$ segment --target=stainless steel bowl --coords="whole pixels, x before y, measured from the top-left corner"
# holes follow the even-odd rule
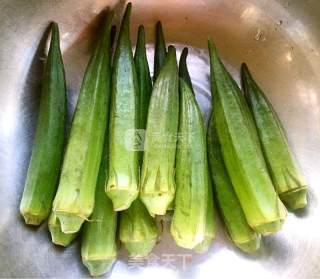
[[[155,22],[160,18],[163,23],[167,42],[193,47],[188,62],[198,99],[206,116],[210,109],[209,71],[206,44],[207,37],[211,36],[215,41],[221,54],[233,75],[238,79],[239,64],[245,60],[273,104],[283,123],[294,151],[309,182],[310,188],[308,209],[289,216],[283,230],[275,235],[264,239],[261,250],[254,255],[244,255],[232,245],[220,223],[216,240],[208,253],[199,255],[176,247],[167,231],[168,221],[164,221],[165,227],[162,238],[150,258],[139,263],[131,261],[122,249],[119,258],[112,271],[113,278],[125,278],[134,275],[144,278],[176,278],[180,277],[193,278],[223,277],[266,278],[320,278],[320,213],[318,203],[320,195],[320,60],[319,52],[320,32],[320,0],[199,0],[195,1],[181,0],[135,0],[133,4],[132,27],[132,39],[134,43],[138,24],[144,23],[150,45],[148,54],[152,65],[152,47]],[[88,0],[69,0],[59,1],[37,0],[1,0],[0,5],[1,22],[0,27],[0,187],[0,277],[59,277],[76,278],[89,276],[86,269],[82,266],[78,241],[65,250],[52,246],[45,223],[38,230],[25,226],[19,215],[19,204],[26,174],[38,111],[39,87],[44,55],[46,27],[51,20],[58,21],[61,31],[61,42],[66,69],[70,116],[73,110],[85,66],[87,62],[96,28],[95,20],[101,10],[107,6],[115,7],[118,21],[126,1]]]

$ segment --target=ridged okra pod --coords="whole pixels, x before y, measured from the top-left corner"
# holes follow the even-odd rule
[[[200,253],[206,252],[210,247],[212,242],[215,237],[215,223],[214,204],[211,181],[209,178],[208,194],[207,199],[207,207],[206,224],[204,240],[200,243],[195,246],[193,250]],[[179,65],[179,77],[183,79],[192,91],[194,95],[194,92],[190,75],[188,70],[187,63],[188,48],[185,47],[182,51],[180,58]],[[209,177],[210,178],[210,174]]]
[[[248,224],[255,230],[265,235],[278,231],[287,215],[286,209],[275,192],[262,152],[254,122],[250,111],[243,95],[236,83],[227,71],[222,63],[212,42],[209,39],[209,48],[211,72],[211,87],[213,98],[213,112],[216,123],[217,131],[223,157],[226,167],[236,194],[244,211]]]
[[[112,79],[112,95],[109,134],[110,141],[109,144],[109,177],[106,186],[106,193],[112,201],[114,210],[119,211],[129,208],[133,200],[135,200],[138,194],[139,178],[139,154],[131,143],[134,138],[139,123],[138,98],[139,90],[137,76],[132,51],[130,39],[130,25],[131,3],[129,3],[126,8],[122,21],[114,58],[113,60]]]
[[[245,92],[245,96],[253,115],[257,129],[264,154],[275,188],[281,199],[289,209],[293,210],[305,207],[307,203],[307,184],[305,179],[300,170],[290,149],[287,138],[278,117],[271,104],[267,99],[263,92],[251,76],[247,66],[243,64],[241,69],[241,73],[243,88]]]
[[[130,256],[137,257],[137,256],[142,257],[147,255],[150,253],[156,242],[158,234],[156,222],[154,218],[150,216],[144,204],[138,199],[136,199],[127,210],[121,212],[120,219],[120,230],[119,232],[120,240],[128,251]],[[139,120],[139,129],[145,129],[150,98],[152,89],[152,85],[146,53],[145,44],[145,35],[143,26],[139,26],[136,48],[134,59],[138,78],[139,88],[139,111],[140,115]],[[144,155],[142,151],[140,155]],[[140,159],[140,165],[142,162]]]
[[[135,257],[142,257],[146,256],[151,252],[153,248],[156,243],[158,234],[157,226],[154,218],[150,215],[142,202],[137,198],[132,204],[128,210],[121,212],[120,221],[120,232],[119,234],[120,240],[124,245],[130,256]]]
[[[216,130],[214,116],[212,115],[210,119],[207,134],[208,153],[209,163],[214,189],[214,193],[218,209],[230,237],[237,247],[238,247],[245,252],[250,253],[254,252],[259,249],[261,236],[249,226],[240,203],[233,188],[233,186],[225,166],[221,152],[220,145]]]
[[[175,179],[174,181],[175,167],[176,139],[178,129],[179,107],[178,76],[178,69],[176,59],[176,52],[174,47],[170,45],[165,62],[154,85],[149,106],[145,140],[145,147],[143,161],[141,178],[140,197],[143,202],[146,206],[150,214],[164,215],[175,194]]]
[[[117,244],[116,240],[117,222],[117,213],[113,209],[112,202],[105,193],[105,182],[108,176],[107,172],[108,170],[107,166],[108,162],[108,137],[106,136],[103,156],[101,163],[97,182],[95,198],[95,204],[94,209],[89,221],[84,224],[82,235],[81,248],[81,255],[83,263],[88,269],[92,277],[93,276],[99,276],[109,271],[116,259],[117,255]]]
[[[43,77],[41,94],[40,107],[35,137],[32,150],[32,154],[29,166],[24,190],[20,206],[20,211],[26,223],[30,225],[38,225],[49,216],[59,177],[63,153],[65,134],[66,110],[66,92],[65,75],[63,62],[59,44],[59,32],[57,23],[52,23],[51,32],[51,41]]]
[[[180,78],[180,105],[179,128],[176,159],[176,192],[173,218],[170,231],[177,245],[188,249],[192,249],[204,240],[206,228],[207,206],[208,196],[209,178],[206,147],[206,136],[203,118],[192,91],[185,81]]]
[[[109,12],[104,22],[100,39],[87,67],[82,85],[71,127],[71,130],[64,159],[60,181],[58,189],[53,205],[53,209],[54,213],[60,222],[61,228],[64,233],[73,233],[78,231],[83,223],[91,214],[94,207],[95,191],[102,153],[109,108],[110,90],[110,36],[111,24],[113,13]]]

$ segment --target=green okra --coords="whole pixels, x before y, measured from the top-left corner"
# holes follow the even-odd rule
[[[179,62],[179,77],[183,79],[187,84],[194,94],[193,86],[191,80],[187,65],[188,48],[186,47],[182,50]]]
[[[167,53],[167,51],[164,36],[161,22],[159,20],[156,25],[156,39],[155,43],[154,62],[154,67],[153,82],[155,82],[163,65],[164,64]]]
[[[142,201],[146,206],[150,214],[164,215],[175,194],[174,167],[175,163],[176,141],[176,137],[178,128],[179,108],[178,75],[178,69],[176,59],[176,52],[174,47],[170,45],[165,62],[154,85],[149,105],[147,125],[145,139],[145,147],[143,161],[141,178],[140,197]]]
[[[213,240],[214,240],[216,232],[215,223],[215,217],[214,200],[212,188],[212,183],[210,177],[210,170],[209,172],[209,184],[208,191],[207,206],[206,227],[205,232],[204,239],[202,242],[195,246],[193,250],[198,253],[204,253],[208,251],[211,246]]]
[[[112,95],[109,134],[110,139],[109,148],[109,176],[105,189],[107,194],[112,201],[114,210],[119,211],[127,209],[136,198],[138,194],[139,178],[139,154],[131,144],[131,140],[135,138],[135,134],[139,124],[138,97],[139,92],[138,81],[132,51],[130,39],[130,26],[131,2],[127,6],[122,22],[113,61],[112,78]]]
[[[176,159],[176,191],[174,211],[170,230],[173,237],[178,246],[189,249],[193,249],[205,239],[208,198],[209,178],[206,148],[206,137],[204,123],[201,112],[196,102],[193,92],[183,79],[180,79],[180,101],[179,132]]]
[[[148,62],[146,53],[145,40],[145,33],[143,25],[139,26],[135,53],[134,57],[134,61],[137,74],[139,89],[139,100],[138,104],[139,118],[139,123],[138,128],[142,130],[146,129],[146,124],[147,118],[150,99],[152,91],[152,80],[150,74]],[[143,164],[142,163],[143,152],[140,152],[139,165]],[[143,147],[141,145],[141,150]]]
[[[51,32],[51,41],[43,77],[42,84],[40,107],[35,137],[32,150],[32,154],[29,166],[24,190],[20,206],[20,211],[26,223],[30,225],[38,225],[49,216],[58,181],[63,154],[65,133],[66,111],[66,92],[65,75],[63,62],[59,44],[59,32],[57,23],[52,23]]]
[[[275,188],[281,199],[289,209],[293,210],[305,207],[307,203],[307,183],[299,168],[291,151],[286,136],[279,119],[271,104],[267,99],[265,95],[258,85],[254,80],[251,75],[246,64],[243,64],[241,70],[242,83],[245,92],[245,96],[253,115],[262,147],[264,154]]]
[[[67,234],[63,232],[62,232],[59,220],[55,215],[53,212],[50,215],[48,223],[48,225],[51,236],[52,241],[54,244],[66,247],[67,246],[77,237],[78,233],[73,233]]]
[[[226,169],[221,152],[220,145],[215,125],[214,116],[212,115],[210,119],[207,134],[207,139],[209,164],[211,172],[216,200],[219,210],[226,228],[230,237],[237,247],[239,247],[243,252],[252,253],[259,249],[260,245],[261,235],[255,231],[249,226],[240,203],[233,188],[232,183]]]
[[[122,212],[120,218],[120,234],[119,232],[120,241],[122,242],[129,253],[130,256],[135,257],[143,257],[148,255],[152,250],[156,243],[158,234],[157,226],[155,220],[148,212],[144,204],[137,198],[131,205],[129,209]]]
[[[179,63],[180,89],[180,108],[178,140],[176,158],[176,191],[175,204],[172,223],[171,224],[171,233],[178,246],[191,249],[206,249],[210,244],[212,239],[210,235],[214,226],[212,194],[209,201],[209,177],[206,147],[206,136],[203,118],[195,98],[186,62],[188,49],[184,48],[181,55]],[[212,216],[212,221],[207,218]]]
[[[222,63],[212,42],[209,39],[209,48],[211,72],[211,88],[213,95],[213,114],[216,122],[217,132],[225,165],[231,180],[233,187],[242,207],[248,223],[254,230],[264,235],[270,234],[279,230],[287,215],[286,209],[275,192],[262,152],[254,122],[250,111],[243,95],[235,82],[227,71]]]
[[[207,207],[206,226],[204,240],[193,248],[195,251],[201,253],[206,252],[210,247],[212,242],[215,237],[215,223],[214,208],[214,204],[212,190],[211,180],[209,179],[208,194],[207,203]],[[188,48],[185,47],[182,51],[180,58],[179,65],[179,76],[185,81],[189,88],[194,93],[192,84],[187,65]],[[209,177],[210,178],[210,174]]]
[[[131,257],[142,257],[147,255],[150,253],[156,242],[158,233],[155,219],[151,217],[143,203],[138,199],[136,199],[127,210],[121,212],[120,219],[120,231],[119,229],[120,240],[128,251]],[[147,118],[148,108],[152,89],[152,85],[146,53],[145,44],[145,35],[143,26],[139,26],[139,28],[136,49],[134,59],[138,78],[139,88],[139,111],[140,115],[139,120],[139,129],[145,129]],[[142,162],[140,159],[140,166]]]
[[[112,202],[105,193],[105,184],[108,174],[108,136],[105,139],[105,145],[102,158],[97,182],[95,198],[95,204],[94,209],[89,221],[84,224],[81,246],[81,255],[83,263],[88,269],[92,277],[93,276],[99,276],[109,271],[116,260],[117,254],[117,244],[116,240],[117,222],[117,213],[113,209]]]
[[[53,210],[61,225],[61,230],[65,233],[74,233],[78,231],[84,221],[88,219],[92,212],[94,207],[95,191],[98,173],[103,149],[103,145],[108,116],[110,93],[110,36],[111,24],[113,13],[109,12],[104,22],[100,39],[88,65],[86,70],[72,123],[70,135],[65,154],[59,186],[53,205]]]

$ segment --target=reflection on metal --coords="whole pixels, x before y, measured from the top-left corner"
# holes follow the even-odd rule
[[[282,121],[293,149],[310,183],[309,207],[302,212],[290,215],[282,231],[275,235],[264,239],[261,250],[257,254],[248,256],[241,253],[232,245],[219,221],[217,239],[208,253],[201,255],[177,248],[168,232],[169,222],[164,223],[165,231],[152,254],[161,259],[174,259],[170,268],[160,260],[157,266],[130,268],[126,254],[122,249],[112,275],[116,278],[125,278],[136,275],[140,278],[208,278],[208,274],[213,277],[278,278],[314,278],[320,274],[320,209],[318,203],[320,192],[320,64],[319,56],[320,42],[320,0],[301,1],[293,0],[203,0],[199,1],[181,0],[177,1],[167,0],[134,0],[133,6],[131,34],[134,42],[139,23],[145,24],[148,44],[148,60],[152,63],[152,49],[155,21],[162,19],[166,40],[179,46],[188,44],[191,48],[188,63],[197,98],[206,117],[210,110],[209,67],[206,46],[208,36],[212,37],[216,43],[220,53],[232,75],[239,81],[239,68],[242,61],[247,62],[253,74],[269,98]],[[126,1],[106,0],[25,1],[15,0],[3,0],[0,4],[1,23],[0,30],[0,211],[0,277],[57,277],[80,278],[88,275],[80,260],[79,242],[66,249],[57,249],[50,242],[46,224],[36,230],[26,227],[20,218],[18,209],[27,169],[38,111],[39,91],[45,45],[44,34],[49,21],[54,20],[60,24],[61,42],[66,70],[69,111],[70,118],[74,107],[85,67],[91,52],[96,29],[96,18],[100,11],[108,5],[115,6],[118,23]],[[182,271],[180,255],[191,254],[185,267]]]

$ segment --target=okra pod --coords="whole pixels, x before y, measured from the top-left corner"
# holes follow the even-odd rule
[[[305,179],[300,170],[290,149],[287,138],[277,115],[275,111],[263,92],[254,80],[251,75],[246,64],[243,64],[241,70],[242,83],[245,92],[245,96],[253,115],[262,147],[264,154],[275,188],[281,199],[289,209],[293,210],[305,207],[307,203],[307,184]]]
[[[128,210],[121,212],[120,221],[120,241],[122,242],[129,253],[130,256],[135,257],[143,257],[148,255],[152,250],[156,242],[158,234],[157,226],[155,220],[148,212],[144,204],[137,198],[132,204]]]
[[[59,186],[53,205],[53,210],[61,225],[61,230],[65,233],[73,233],[78,231],[83,223],[92,213],[94,205],[95,191],[102,153],[108,113],[109,108],[110,90],[110,36],[111,24],[113,13],[109,12],[104,22],[101,37],[88,65],[85,74],[72,123],[70,135],[65,154]]]
[[[127,209],[136,198],[138,194],[139,178],[139,154],[131,144],[125,141],[135,139],[135,134],[139,123],[138,98],[139,90],[137,76],[131,47],[130,36],[130,26],[131,2],[127,6],[122,22],[113,61],[112,78],[112,95],[109,134],[110,141],[109,146],[109,175],[106,187],[106,193],[112,201],[114,210],[119,211]]]
[[[207,209],[206,224],[205,233],[203,241],[195,246],[193,250],[198,253],[204,253],[208,251],[211,246],[213,240],[214,240],[216,232],[215,223],[215,217],[214,200],[212,188],[212,183],[210,177],[210,170],[209,172],[209,185],[208,190],[207,205]]]
[[[158,233],[155,219],[151,217],[143,203],[138,199],[136,199],[127,210],[121,212],[120,219],[120,240],[128,251],[130,256],[135,257],[142,257],[147,255],[150,253],[156,242]],[[145,35],[143,26],[139,26],[136,48],[134,59],[138,78],[139,88],[139,111],[140,115],[139,120],[139,129],[145,129],[150,98],[152,89],[152,85],[146,53],[145,44]],[[142,162],[142,158],[143,152],[141,152],[140,166]]]
[[[164,215],[175,194],[174,168],[176,147],[176,139],[178,127],[179,109],[178,72],[176,57],[176,52],[174,47],[170,45],[165,62],[154,85],[149,105],[147,125],[145,139],[145,149],[143,159],[140,193],[140,197],[142,201],[146,206],[150,214]]]
[[[57,23],[52,23],[51,32],[51,40],[48,55],[46,62],[42,84],[40,107],[35,137],[32,150],[32,154],[27,174],[25,186],[20,205],[20,211],[26,223],[30,225],[38,225],[49,216],[58,181],[63,154],[65,133],[66,111],[66,92],[65,75],[63,62],[59,44],[59,32]]]
[[[249,225],[256,231],[264,235],[270,234],[279,230],[287,215],[286,209],[275,192],[262,152],[257,133],[250,111],[243,95],[236,83],[231,76],[226,70],[219,57],[213,43],[209,39],[209,48],[211,72],[211,88],[213,95],[213,112],[216,123],[217,132],[225,165],[231,180],[233,187],[243,209]]]
[[[83,229],[81,247],[81,254],[83,263],[88,269],[92,277],[93,276],[99,276],[109,271],[116,259],[117,255],[116,233],[117,229],[117,213],[113,209],[112,202],[105,193],[105,182],[107,178],[108,150],[108,138],[106,136],[103,157],[101,163],[97,182],[95,198],[95,204],[94,209],[89,221],[86,222]]]
[[[209,184],[205,130],[202,115],[191,90],[184,80],[180,79],[180,106],[179,129],[176,159],[176,191],[174,211],[170,231],[177,245],[188,249],[192,249],[204,240],[205,235],[207,211],[208,190]]]
[[[221,152],[221,149],[216,129],[214,116],[212,115],[209,121],[207,136],[209,164],[211,172],[212,179],[214,183],[213,186],[218,208],[226,228],[230,237],[237,247],[239,247],[243,252],[252,253],[259,249],[261,236],[250,227],[246,219],[242,208],[233,188],[232,183],[226,169]]]

